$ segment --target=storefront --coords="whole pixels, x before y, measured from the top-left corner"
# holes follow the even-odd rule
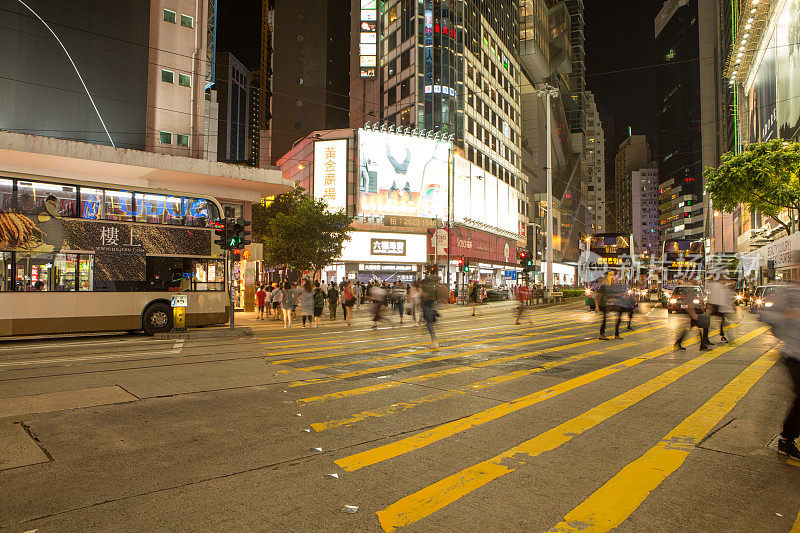
[[[461,285],[473,280],[496,287],[515,285],[520,278],[517,260],[517,240],[462,226],[455,226],[449,231],[442,229],[429,231],[428,249],[430,254],[436,256],[439,264],[446,263],[448,246],[450,250],[450,276],[451,284],[457,281]],[[458,266],[460,258],[469,264],[469,272],[458,273]],[[507,271],[517,273],[516,277],[510,274],[506,275]],[[442,278],[446,280],[446,273],[441,273]]]
[[[398,281],[409,283],[421,278],[427,259],[426,246],[428,237],[424,234],[381,232],[355,231],[350,234],[350,240],[344,242],[341,258],[323,271],[323,281],[337,283],[344,279],[351,279],[365,283],[375,280],[391,282]]]
[[[254,299],[257,286],[265,282],[266,277],[263,268],[263,243],[254,243],[249,245],[243,250],[234,250],[234,267],[233,271],[234,277],[234,303],[236,309],[251,312],[255,310],[255,303]]]

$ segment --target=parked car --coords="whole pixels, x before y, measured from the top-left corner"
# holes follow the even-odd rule
[[[757,286],[750,299],[749,304],[751,313],[755,313],[758,311],[761,304],[761,298],[764,292],[765,286]]]
[[[704,313],[707,300],[704,295],[702,290],[699,286],[689,285],[677,286],[671,293],[667,301],[667,306],[668,313],[686,311],[689,304],[693,304]]]

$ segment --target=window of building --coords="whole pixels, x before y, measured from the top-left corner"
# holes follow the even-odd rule
[[[398,14],[398,5],[395,5],[389,10],[388,15],[388,23],[390,24],[394,22],[397,18]]]
[[[181,26],[189,28],[193,28],[193,18],[187,15],[183,14],[181,14],[181,18],[180,22]]]
[[[189,145],[189,136],[185,134],[177,134],[176,139],[178,147],[179,146],[184,147],[188,147]]]
[[[410,79],[406,79],[401,82],[400,87],[401,95],[400,93],[400,98],[403,99],[409,96],[410,94]]]
[[[396,87],[393,87],[388,90],[387,95],[387,105],[392,105],[396,103]]]
[[[392,59],[394,60],[390,60],[387,64],[387,77],[391,77],[395,75],[397,72],[397,63],[396,59]]]
[[[161,78],[162,82],[170,83],[170,84],[174,83],[174,74],[171,70],[162,69],[161,72]]]
[[[168,132],[161,131],[160,133],[159,131],[159,140],[160,144],[171,144],[172,142],[172,133]]]
[[[179,73],[179,85],[187,87],[191,87],[191,79],[190,75],[181,73]]]
[[[170,23],[176,23],[176,12],[170,10],[164,9],[163,12],[163,20]]]
[[[408,49],[401,53],[400,60],[401,65],[400,67],[402,71],[410,66],[410,61],[411,49]]]

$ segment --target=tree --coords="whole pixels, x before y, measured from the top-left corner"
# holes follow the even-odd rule
[[[301,187],[277,197],[271,206],[265,207],[259,206],[253,212],[253,237],[264,244],[264,259],[268,264],[300,270],[319,270],[340,256],[344,241],[349,239],[353,217],[349,216],[343,211],[329,212],[325,200],[308,197]]]
[[[706,188],[715,208],[730,212],[740,205],[746,205],[751,212],[758,211],[771,218],[786,230],[788,234],[792,233],[794,220],[800,212],[800,183],[797,178],[800,167],[800,144],[786,142],[779,139],[751,145],[747,150],[739,154],[727,153],[723,155],[717,168],[707,167],[703,174],[706,181]],[[789,210],[790,223],[785,222],[778,217],[783,210]]]

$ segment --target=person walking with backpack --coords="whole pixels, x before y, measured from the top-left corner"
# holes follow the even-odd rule
[[[320,281],[315,281],[314,284],[315,287],[313,296],[314,308],[313,307],[314,324],[317,328],[321,326],[320,322],[322,313],[324,308],[325,298],[325,294],[320,285]]]
[[[342,303],[344,311],[344,318],[346,321],[348,326],[352,326],[352,319],[353,307],[355,304],[355,298],[352,281],[347,281],[342,292]]]
[[[339,292],[334,283],[331,283],[329,287],[327,292],[327,296],[329,308],[329,317],[332,322],[336,319],[337,306],[338,308]]]

